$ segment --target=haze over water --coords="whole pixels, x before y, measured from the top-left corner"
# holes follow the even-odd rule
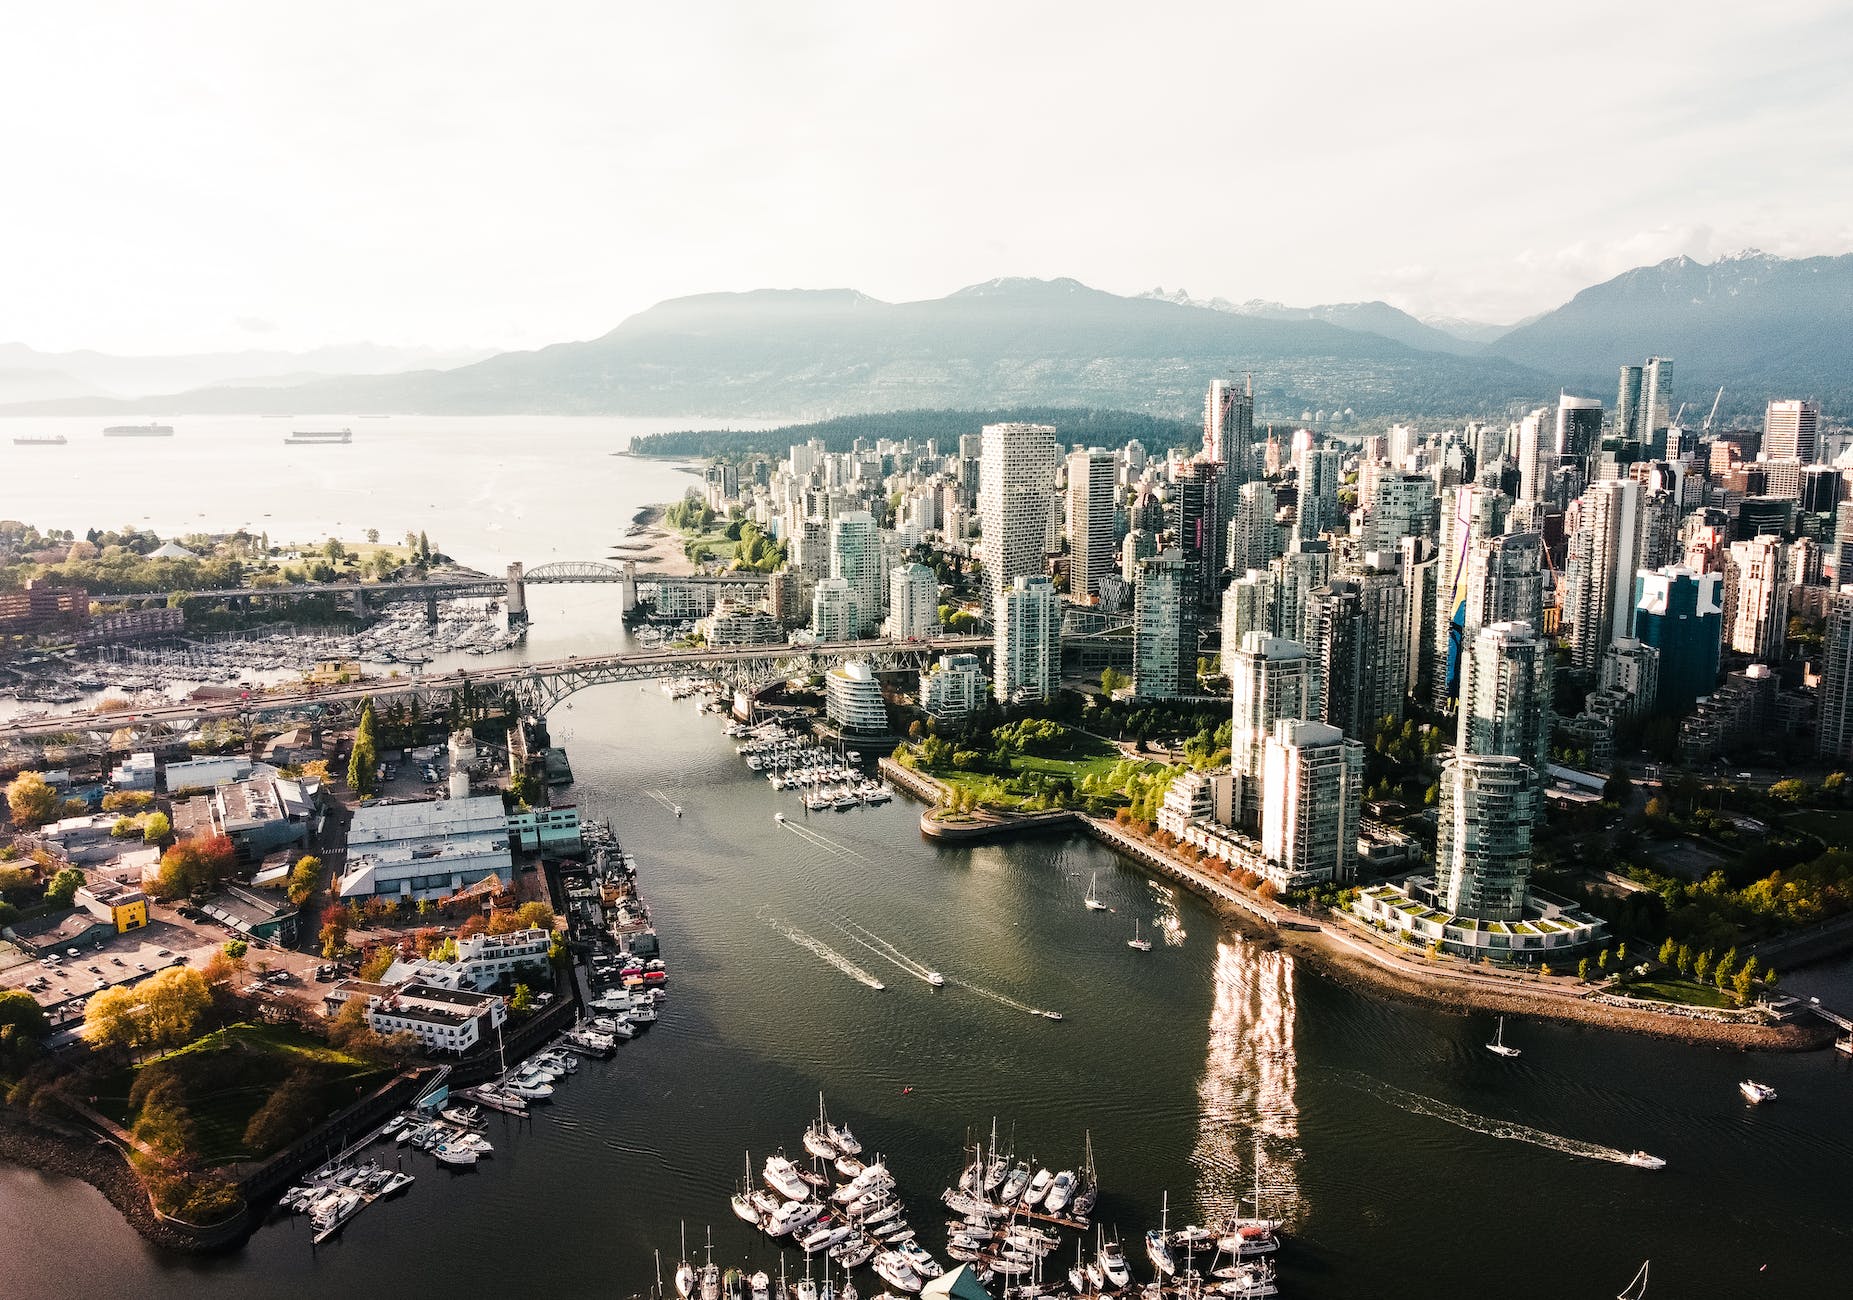
[[[1249,1188],[1256,1132],[1291,1235],[1280,1257],[1283,1297],[1610,1296],[1651,1256],[1654,1296],[1838,1295],[1853,1231],[1845,1190],[1853,1158],[1853,1063],[1833,1053],[1755,1058],[1525,1020],[1507,1026],[1521,1060],[1489,1056],[1491,1017],[1451,1018],[1349,991],[1222,925],[1190,897],[1159,888],[1087,840],[1036,841],[951,851],[920,840],[915,803],[809,816],[744,766],[717,723],[649,685],[587,690],[550,719],[579,776],[571,795],[587,816],[609,816],[638,863],[672,975],[662,1021],[606,1063],[587,1063],[528,1123],[493,1117],[494,1157],[461,1176],[407,1154],[418,1180],[404,1198],[371,1208],[317,1252],[301,1219],[278,1221],[231,1257],[183,1261],[144,1247],[101,1197],[85,1186],[0,1166],[0,1297],[98,1293],[161,1300],[283,1300],[311,1293],[428,1297],[488,1294],[626,1295],[652,1284],[652,1249],[673,1265],[682,1221],[694,1247],[713,1225],[716,1260],[776,1268],[776,1255],[727,1211],[744,1153],[793,1152],[820,1089],[870,1149],[888,1155],[926,1246],[944,1246],[933,1210],[971,1132],[988,1134],[993,1115],[1021,1155],[1072,1168],[1090,1131],[1105,1190],[1098,1219],[1120,1231],[1145,1276],[1137,1241],[1170,1191],[1173,1227],[1228,1210]],[[233,527],[272,511],[271,537],[327,535],[335,518],[391,536],[420,527],[464,563],[600,558],[640,507],[693,481],[675,468],[608,456],[630,427],[619,421],[430,421],[358,421],[351,448],[283,448],[288,421],[176,421],[180,437],[132,446],[121,461],[67,449],[14,448],[0,426],[1,513],[55,526]],[[581,654],[623,645],[615,587],[533,588],[529,657]],[[954,981],[935,991],[847,939],[835,923],[857,925]],[[780,934],[774,919],[825,942],[888,985],[876,992]],[[250,455],[254,471],[220,479],[175,464],[194,439],[214,456]],[[1668,1159],[1660,1174],[1621,1166],[1589,1152],[1642,1148]],[[1778,1105],[1746,1107],[1734,1084],[1750,1073],[1780,1089]],[[274,494],[214,502],[219,482],[274,482]],[[1060,1024],[1037,1018],[957,982],[1066,1016]],[[1112,913],[1088,914],[1080,900],[1093,874]],[[1159,941],[1148,955],[1126,948],[1134,918]],[[42,466],[63,462],[97,478],[68,484]],[[814,834],[778,827],[780,810]],[[679,820],[650,791],[683,806]]]

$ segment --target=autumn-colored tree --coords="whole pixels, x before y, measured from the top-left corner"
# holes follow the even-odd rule
[[[349,929],[345,912],[340,910],[332,910],[324,921],[319,934],[323,956],[330,961],[338,957],[346,946]]]
[[[359,967],[358,976],[362,981],[378,982],[398,957],[397,949],[391,945],[380,945],[370,951]]]
[[[19,774],[7,787],[7,802],[14,823],[21,828],[35,828],[54,818],[62,806],[62,797],[37,772],[27,771]]]
[[[286,893],[291,903],[299,907],[311,896],[319,881],[322,864],[319,856],[305,855],[298,859],[289,876],[286,887]]]
[[[236,860],[236,850],[229,838],[222,835],[193,837],[179,841],[163,854],[154,890],[157,897],[171,899],[217,888],[232,871]]]

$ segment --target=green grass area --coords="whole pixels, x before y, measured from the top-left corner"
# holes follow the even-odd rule
[[[1630,981],[1619,991],[1626,996],[1661,1001],[1683,1005],[1722,1009],[1736,1008],[1737,1004],[1734,997],[1710,984],[1700,984],[1675,977],[1657,977],[1652,979]]]
[[[1803,809],[1789,815],[1786,821],[1791,828],[1803,831],[1818,838],[1831,847],[1853,843],[1853,811],[1822,809]]]
[[[134,1123],[130,1097],[137,1079],[153,1070],[178,1081],[196,1132],[195,1156],[204,1164],[217,1164],[253,1158],[266,1153],[246,1151],[242,1137],[251,1118],[283,1081],[302,1070],[315,1076],[322,1115],[334,1112],[385,1080],[392,1072],[312,1038],[291,1027],[242,1023],[205,1036],[183,1048],[122,1071],[100,1083],[95,1103],[99,1111],[129,1128]]]
[[[1021,809],[1025,797],[996,791],[985,796],[987,785],[1034,773],[1042,777],[1067,778],[1078,792],[1084,779],[1104,777],[1128,757],[1110,743],[1079,732],[1070,732],[1068,744],[1062,752],[1054,754],[1013,754],[1008,771],[962,770],[950,767],[925,770],[936,779],[962,790],[970,790],[982,797],[986,806],[1009,810]],[[1139,770],[1152,771],[1163,765],[1147,762]],[[1106,799],[1105,804],[1112,805],[1124,800]]]

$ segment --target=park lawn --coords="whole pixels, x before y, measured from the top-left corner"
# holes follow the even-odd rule
[[[1702,984],[1673,977],[1658,977],[1651,979],[1630,981],[1622,991],[1625,995],[1669,1002],[1683,1005],[1732,1010],[1738,1005],[1734,996],[1721,990],[1710,984]]]
[[[1853,811],[1822,809],[1803,809],[1789,815],[1786,820],[1790,827],[1801,830],[1816,837],[1829,847],[1853,843]]]
[[[334,1112],[385,1080],[391,1072],[306,1035],[292,1027],[239,1023],[205,1036],[162,1057],[147,1060],[100,1083],[96,1103],[98,1110],[127,1127],[134,1126],[128,1097],[141,1072],[157,1068],[179,1080],[196,1133],[195,1156],[206,1165],[248,1160],[267,1153],[246,1151],[242,1138],[251,1118],[285,1079],[302,1069],[317,1076],[323,1116]]]
[[[1008,774],[953,769],[931,770],[929,774],[940,781],[963,790],[980,791],[992,779],[1003,780],[1032,772],[1044,776],[1068,778],[1078,791],[1083,778],[1106,775],[1127,758],[1111,743],[1082,733],[1071,732],[1072,742],[1063,753],[1052,755],[1013,755]],[[1020,807],[1023,797],[1007,794],[987,801],[987,806],[1014,810]],[[1142,770],[1149,771],[1161,765],[1148,762]],[[1109,796],[1107,803],[1117,802]]]

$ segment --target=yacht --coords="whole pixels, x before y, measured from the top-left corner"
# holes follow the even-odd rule
[[[1083,903],[1087,909],[1093,911],[1107,911],[1107,905],[1096,896],[1097,878],[1097,872],[1090,877],[1089,886]]]
[[[133,425],[111,426],[103,428],[103,437],[171,437],[175,433],[172,426],[151,422],[145,425]]]
[[[1063,1170],[1055,1175],[1044,1196],[1043,1207],[1046,1212],[1053,1215],[1062,1213],[1070,1203],[1075,1190],[1075,1177],[1072,1171]]]
[[[1046,1168],[1039,1168],[1023,1193],[1022,1204],[1028,1207],[1035,1207],[1041,1204],[1054,1179],[1054,1174]]]
[[[764,1226],[766,1232],[775,1237],[783,1236],[809,1224],[822,1215],[823,1207],[817,1203],[806,1200],[795,1200],[784,1204],[766,1218]]]
[[[897,1250],[889,1250],[877,1254],[872,1261],[873,1270],[886,1282],[905,1294],[916,1294],[923,1288],[924,1282],[913,1270],[906,1257]]]
[[[828,1135],[831,1142],[842,1155],[852,1157],[858,1155],[862,1150],[862,1145],[854,1136],[847,1124],[828,1126]]]
[[[454,1167],[472,1167],[478,1163],[480,1155],[474,1148],[451,1142],[444,1142],[432,1148],[432,1154],[440,1163]]]
[[[1113,1289],[1120,1289],[1130,1284],[1131,1278],[1130,1269],[1120,1242],[1116,1239],[1109,1239],[1100,1246],[1097,1252],[1097,1262],[1106,1281]]]
[[[1137,919],[1135,919],[1135,936],[1126,942],[1129,947],[1142,952],[1150,952],[1153,947],[1151,941],[1141,938]]]
[[[1738,1085],[1740,1092],[1748,1102],[1755,1104],[1776,1100],[1777,1093],[1773,1086],[1751,1080],[1743,1080]]]
[[[1503,1034],[1505,1018],[1502,1014],[1498,1020],[1495,1040],[1485,1046],[1489,1051],[1497,1055],[1508,1058],[1518,1058],[1521,1054],[1520,1050],[1503,1043]]]
[[[772,1189],[794,1201],[802,1201],[808,1198],[811,1188],[801,1176],[796,1166],[781,1154],[766,1159],[763,1172],[765,1180]]]

